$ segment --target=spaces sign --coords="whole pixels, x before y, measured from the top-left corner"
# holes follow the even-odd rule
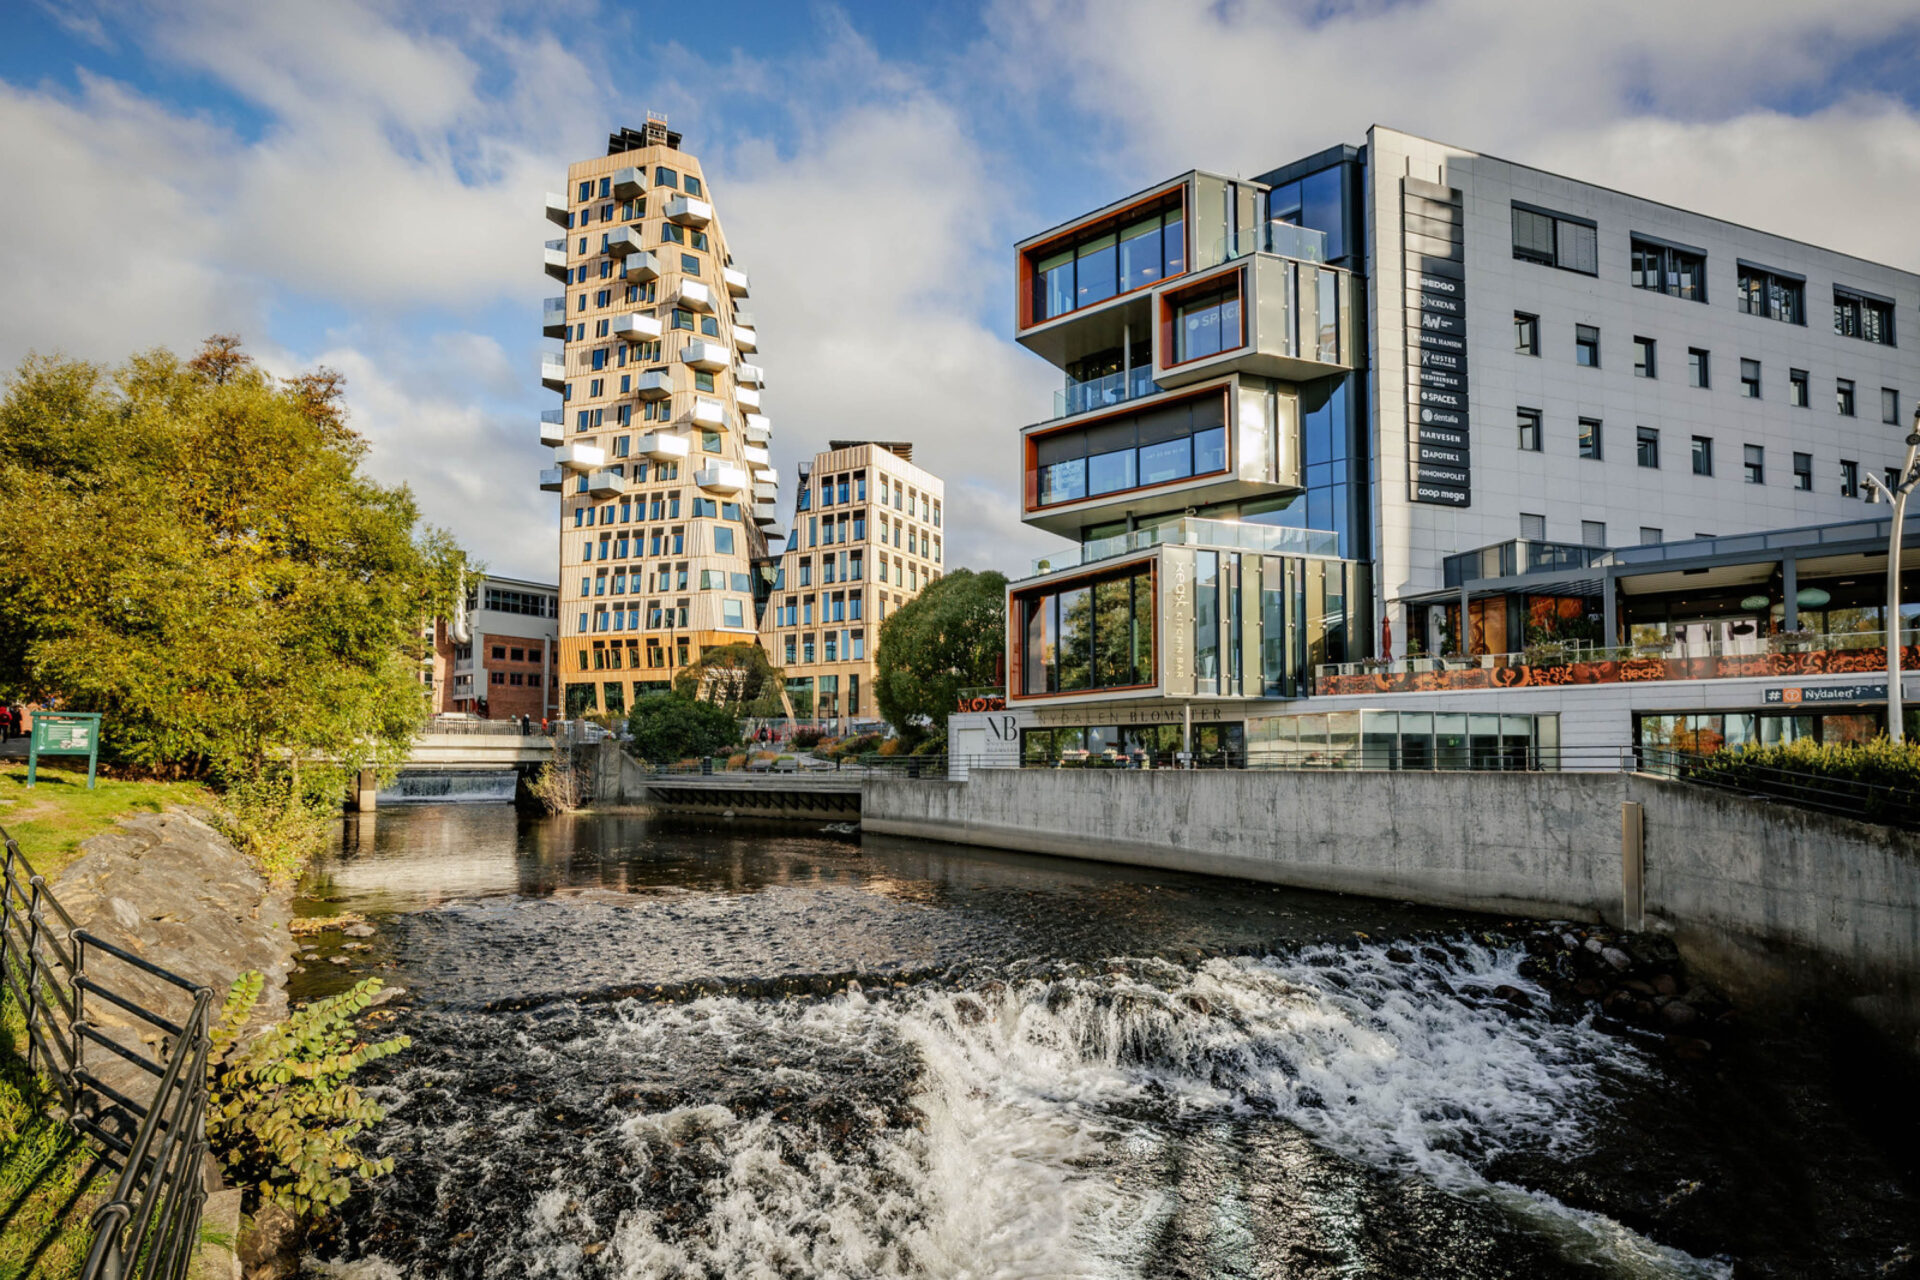
[[[1463,202],[1460,190],[1408,177],[1401,178],[1403,255],[1405,286],[1410,499],[1415,502],[1464,508],[1471,503],[1463,227]]]

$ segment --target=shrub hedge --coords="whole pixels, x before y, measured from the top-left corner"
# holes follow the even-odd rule
[[[1808,738],[1780,745],[1750,745],[1689,760],[1681,767],[1682,776],[1715,785],[1819,802],[1826,808],[1841,805],[1857,809],[1858,816],[1867,821],[1906,820],[1920,814],[1920,742],[1895,743],[1884,737],[1861,743],[1818,743]]]

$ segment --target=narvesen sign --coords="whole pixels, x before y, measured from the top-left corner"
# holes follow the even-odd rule
[[[1412,502],[1464,507],[1471,504],[1471,483],[1463,235],[1464,213],[1461,191],[1410,177],[1401,178],[1401,225],[1406,308],[1407,385],[1409,412],[1408,486]]]

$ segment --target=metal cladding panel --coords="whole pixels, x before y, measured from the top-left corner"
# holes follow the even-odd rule
[[[1159,551],[1161,635],[1158,647],[1162,694],[1169,697],[1192,697],[1196,690],[1193,642],[1194,625],[1195,555],[1191,548],[1164,545]]]

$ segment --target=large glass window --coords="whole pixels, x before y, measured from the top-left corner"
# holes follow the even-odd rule
[[[1652,242],[1635,237],[1632,241],[1632,284],[1636,287],[1704,303],[1706,299],[1705,254]]]
[[[1516,202],[1511,205],[1513,257],[1520,259],[1597,276],[1597,229],[1592,222],[1522,205]]]
[[[1039,437],[1035,442],[1036,502],[1040,506],[1076,501],[1092,496],[1221,472],[1227,468],[1225,402],[1219,393],[1210,393],[1196,399],[1173,403],[1070,430]]]
[[[1804,281],[1741,262],[1738,271],[1739,308],[1742,312],[1784,322],[1802,325],[1806,324]]]
[[[1028,694],[1141,685],[1154,681],[1152,563],[1139,563],[1090,583],[1078,583],[1016,599],[1023,636],[1022,687]]]
[[[1244,344],[1238,276],[1235,272],[1224,286],[1178,300],[1174,310],[1174,363],[1182,363],[1236,348]]]
[[[1069,244],[1050,246],[1043,255],[1032,259],[1032,323],[1038,323],[1179,274],[1185,270],[1184,225],[1177,195],[1169,204],[1153,212],[1129,215],[1122,224],[1110,220],[1088,226]]]
[[[1892,303],[1855,294],[1836,288],[1834,292],[1834,333],[1888,346],[1895,346]]]

